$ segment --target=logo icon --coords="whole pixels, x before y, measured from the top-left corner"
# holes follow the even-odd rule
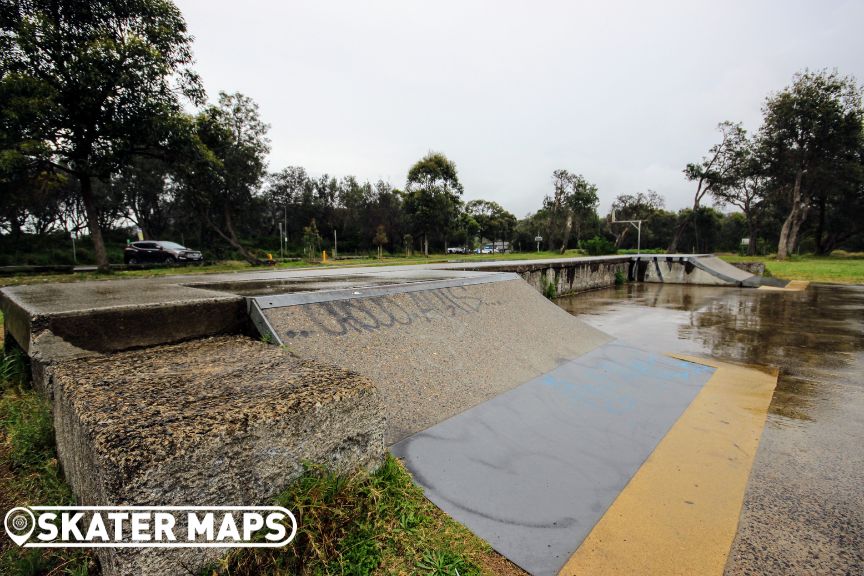
[[[8,511],[5,517],[4,522],[7,534],[13,542],[20,546],[29,539],[36,525],[35,517],[29,509],[21,507],[17,507]]]

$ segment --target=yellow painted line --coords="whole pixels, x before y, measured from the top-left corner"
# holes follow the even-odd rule
[[[736,531],[748,479],[778,376],[777,370],[742,366],[682,355],[671,355],[676,358],[715,367],[716,371],[606,512],[561,571],[561,575],[721,575]]]
[[[761,286],[757,289],[762,290],[771,291],[792,292],[796,292],[805,290],[809,285],[809,281],[796,280],[792,280],[784,287],[765,286]]]

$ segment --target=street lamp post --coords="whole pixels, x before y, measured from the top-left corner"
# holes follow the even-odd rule
[[[279,222],[280,247],[280,258],[284,260],[284,243],[283,226],[282,222]]]

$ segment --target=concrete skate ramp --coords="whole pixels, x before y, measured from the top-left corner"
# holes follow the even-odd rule
[[[698,256],[693,258],[693,261],[696,266],[715,276],[725,279],[733,283],[746,286],[759,286],[758,277],[727,262],[713,255],[707,256]]]
[[[557,573],[708,380],[714,368],[653,354],[616,341],[602,346],[512,390],[396,444],[391,450],[404,460],[429,499],[522,568],[537,576]]]
[[[640,281],[650,282],[707,285],[719,285],[743,287],[758,287],[761,283],[761,277],[739,268],[713,255],[670,254],[660,255],[650,254],[633,256],[635,269],[632,277]]]
[[[389,286],[254,297],[249,299],[250,312],[261,330],[299,356],[330,363],[371,377],[382,396],[388,421],[386,439],[389,445],[427,428],[543,374],[611,340],[609,336],[581,322],[553,304],[514,274],[490,273],[464,278]]]

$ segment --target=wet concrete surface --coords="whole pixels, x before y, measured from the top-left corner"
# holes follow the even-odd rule
[[[725,569],[726,575],[761,574],[864,574],[864,286],[811,285],[806,291],[795,293],[689,286],[632,284],[559,299],[560,306],[593,326],[622,339],[659,352],[681,352],[728,361],[780,367],[780,376],[748,486],[737,535]]]

